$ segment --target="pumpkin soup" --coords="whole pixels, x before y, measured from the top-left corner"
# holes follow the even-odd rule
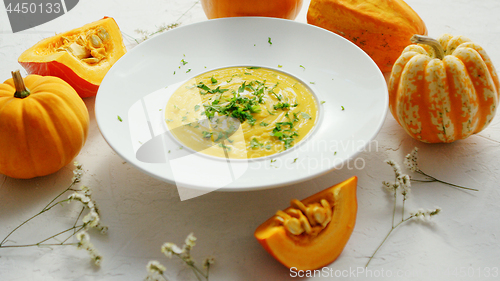
[[[165,121],[170,132],[185,146],[199,152],[212,156],[235,159],[257,158],[275,154],[291,148],[306,137],[312,130],[318,119],[318,107],[317,102],[309,88],[293,77],[282,72],[266,68],[254,67],[228,67],[207,72],[188,80],[173,93],[166,106],[165,115]]]

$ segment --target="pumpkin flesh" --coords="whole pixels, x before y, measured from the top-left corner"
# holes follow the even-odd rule
[[[276,215],[272,217],[258,227],[254,234],[259,243],[274,257],[284,265],[289,268],[295,267],[298,270],[313,270],[322,267],[331,263],[341,254],[351,235],[355,225],[357,210],[356,187],[357,189],[357,177],[353,177],[349,179],[313,195],[301,201],[305,204],[317,203],[322,199],[326,199],[333,207],[333,211],[331,220],[325,228],[315,236],[311,236],[305,233],[298,235],[293,235],[289,233],[278,219]],[[285,212],[290,208],[284,210]]]
[[[394,65],[389,82],[389,100],[391,113],[408,134],[418,140],[429,143],[447,143],[466,138],[483,130],[491,121],[495,114],[499,98],[499,85],[497,73],[487,54],[481,47],[462,36],[444,35],[437,40],[441,45],[444,51],[444,58],[436,58],[436,52],[430,47],[423,45],[411,45],[406,48]]]
[[[126,53],[126,49],[123,43],[121,33],[116,23],[113,18],[106,17],[100,20],[66,32],[45,39],[39,42],[21,54],[18,60],[20,64],[24,67],[29,74],[36,74],[44,76],[53,76],[58,77],[64,80],[72,86],[82,98],[96,95],[100,84],[106,73],[117,60]]]
[[[15,87],[12,78],[0,85],[0,148],[0,173],[15,178],[30,178],[47,175],[55,172],[72,161],[84,145],[88,132],[89,115],[86,106],[71,86],[56,77],[44,77],[36,75],[29,75],[23,80],[30,92],[30,96],[22,99],[14,97]]]

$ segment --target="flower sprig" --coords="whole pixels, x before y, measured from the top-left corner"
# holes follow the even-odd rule
[[[167,25],[164,24],[160,25],[154,32],[150,32],[145,30],[139,29],[133,30],[142,37],[138,38],[140,39],[135,39],[134,37],[134,41],[138,44],[139,44],[145,41],[155,35],[172,29],[180,25],[179,23],[175,23]]]
[[[412,181],[421,182],[438,182],[454,187],[462,189],[474,191],[479,191],[476,189],[463,186],[455,184],[440,180],[428,174],[421,170],[418,164],[418,149],[419,148],[415,147],[410,154],[406,155],[404,162],[405,166],[412,172],[420,174],[428,178],[424,179],[416,179],[412,178]]]
[[[392,233],[393,231],[406,222],[415,219],[422,221],[429,221],[431,217],[435,216],[441,212],[441,208],[437,207],[433,209],[426,210],[420,209],[416,212],[411,213],[405,217],[405,203],[409,196],[411,189],[411,179],[409,175],[403,173],[399,165],[395,162],[391,160],[387,160],[386,163],[392,167],[395,174],[395,180],[392,182],[383,181],[382,183],[386,191],[393,193],[394,202],[393,206],[392,225],[388,233],[370,257],[365,266],[367,267],[376,254]],[[401,219],[396,222],[397,201],[402,195],[401,212]],[[418,167],[415,149],[411,155],[406,157],[406,159],[412,159],[412,167]],[[416,169],[412,171],[418,171]]]
[[[166,257],[171,258],[175,256],[181,259],[188,266],[192,269],[194,273],[198,280],[209,280],[209,270],[211,265],[214,264],[215,260],[213,257],[207,257],[202,264],[204,271],[196,266],[195,262],[191,255],[191,250],[196,244],[196,237],[191,233],[186,237],[184,245],[183,244],[182,248],[173,243],[168,242],[163,244],[161,247],[161,251]],[[148,273],[145,279],[147,281],[163,281],[168,280],[164,274],[167,268],[159,262],[155,260],[149,262],[147,266],[146,266]]]
[[[101,265],[102,257],[90,241],[90,235],[86,232],[92,229],[97,229],[103,234],[107,233],[108,227],[101,223],[99,210],[96,203],[92,198],[90,188],[86,186],[82,186],[79,188],[75,188],[76,184],[81,182],[81,178],[83,174],[82,165],[75,161],[75,168],[73,171],[74,176],[70,185],[53,199],[38,213],[29,218],[11,231],[0,243],[0,248],[38,247],[47,246],[65,246],[72,245],[77,247],[77,249],[85,249],[89,254],[92,260],[97,265]],[[76,202],[81,202],[82,208],[73,225],[67,229],[59,232],[44,239],[37,243],[29,244],[22,244],[6,245],[10,241],[8,238],[24,225],[30,221],[54,208],[54,207],[65,202],[69,203]],[[65,199],[60,199],[65,193],[72,191],[74,192]],[[76,237],[79,242],[68,242],[72,237]],[[89,212],[81,218],[85,211]],[[78,221],[82,218],[82,222]]]

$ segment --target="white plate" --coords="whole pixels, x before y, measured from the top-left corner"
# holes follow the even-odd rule
[[[123,56],[108,72],[99,89],[96,99],[95,110],[97,122],[102,134],[111,147],[129,163],[148,174],[178,186],[207,191],[218,189],[228,191],[238,191],[282,186],[308,180],[337,168],[341,168],[351,161],[350,165],[363,165],[352,161],[354,157],[369,145],[381,128],[387,112],[388,104],[387,86],[383,76],[371,58],[349,41],[326,30],[310,25],[283,19],[246,17],[211,20],[176,28],[146,41]],[[215,159],[184,149],[167,134],[162,123],[163,108],[166,103],[167,92],[184,81],[208,70],[234,65],[252,65],[272,68],[289,73],[306,83],[314,92],[320,101],[321,119],[312,135],[291,150],[274,157],[244,161],[232,161],[225,159]]]

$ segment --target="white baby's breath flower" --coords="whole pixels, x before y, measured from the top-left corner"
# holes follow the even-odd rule
[[[398,177],[401,175],[401,170],[399,164],[398,164],[395,162],[391,160],[386,160],[386,163],[390,165],[390,166],[394,168],[393,169],[397,178]]]
[[[167,242],[168,243],[164,243],[161,248],[161,252],[165,254],[167,257],[171,258],[173,253],[178,255],[183,253],[183,250],[173,243]]]
[[[164,266],[157,261],[155,260],[151,261],[150,261],[147,266],[147,271],[150,273],[156,273],[163,274],[166,270],[165,266]]]
[[[191,233],[186,237],[185,242],[185,244],[190,247],[191,247],[191,248],[195,246],[195,241],[197,240],[195,236],[194,237],[193,233]]]
[[[101,234],[107,234],[108,230],[108,227],[106,226],[99,225],[97,228],[100,230]]]
[[[441,212],[441,208],[437,207],[436,209],[427,209],[429,210],[419,209],[416,213],[412,213],[411,216],[413,216],[413,218],[423,222],[428,222],[432,219],[430,218],[440,213]]]
[[[99,225],[100,219],[98,213],[93,210],[92,210],[81,220],[90,228],[96,227]]]
[[[95,264],[95,265],[99,266],[102,260],[102,257],[94,246],[90,241],[90,238],[86,231],[82,231],[78,233],[77,232],[76,237],[79,242],[77,244],[77,249],[84,249],[88,252]]]
[[[73,175],[72,181],[75,183],[77,183],[81,181],[81,178],[83,174],[82,165],[76,161],[74,162],[75,168],[73,171],[74,177]]]
[[[76,237],[79,242],[77,246],[78,249],[85,247],[89,242],[89,236],[86,231],[82,231],[78,233],[77,232]]]
[[[209,266],[215,263],[215,258],[211,256],[209,257],[208,257],[204,260],[203,265],[203,267],[207,269],[207,268],[211,267]]]
[[[404,162],[405,165],[410,171],[415,172],[420,170],[418,166],[418,161],[417,163],[418,157],[418,149],[419,148],[415,147],[410,154],[406,155]]]

